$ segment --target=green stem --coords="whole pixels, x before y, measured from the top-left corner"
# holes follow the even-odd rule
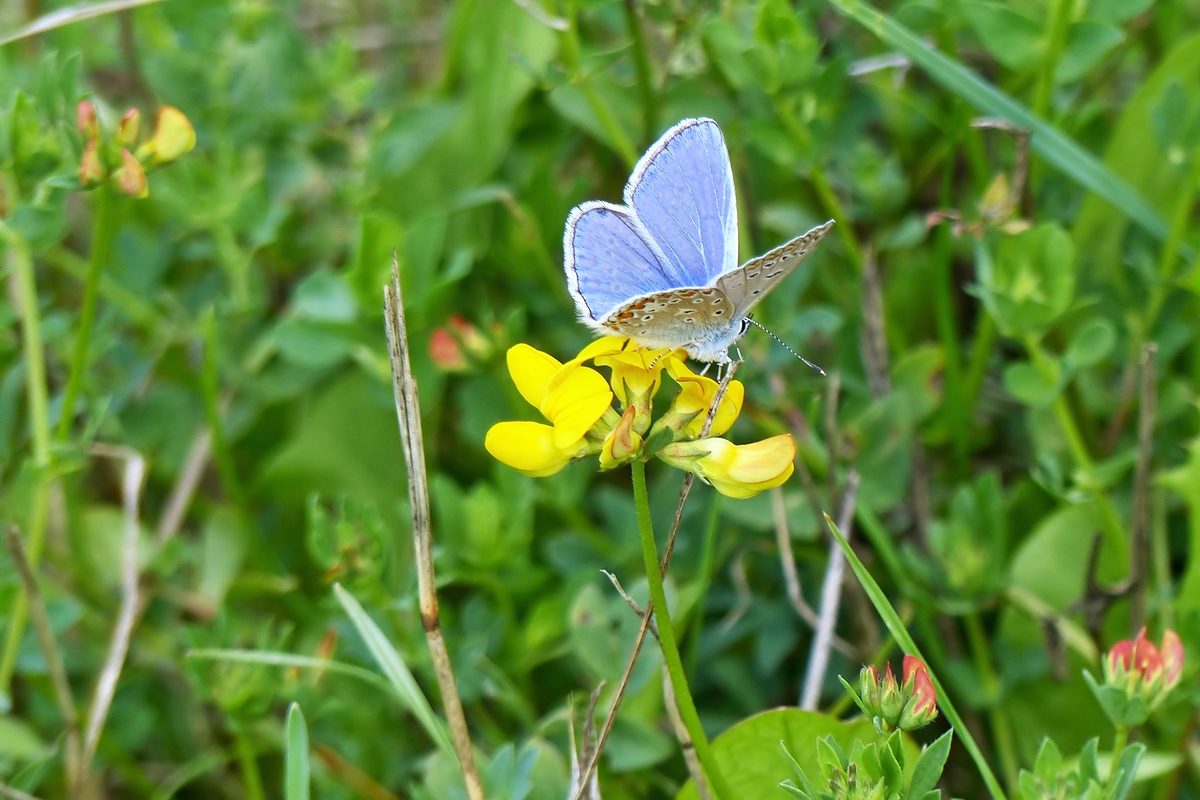
[[[989,644],[977,611],[971,611],[963,617],[965,627],[976,670],[980,676],[987,699],[987,713],[993,737],[995,750],[999,760],[1005,784],[1010,792],[1016,792],[1018,787],[1019,765],[1014,736],[1009,719],[1000,700],[1000,682],[992,663]]]
[[[1186,234],[1194,209],[1200,177],[1200,149],[1193,153],[1191,167],[1186,176],[1175,206],[1168,237],[1160,253],[1158,268],[1158,280],[1152,288],[1139,339],[1143,341],[1151,336],[1162,306],[1165,301],[1173,280],[1180,247]],[[1136,352],[1140,352],[1140,343]]]
[[[266,800],[260,771],[258,767],[257,756],[253,745],[249,738],[241,727],[237,726],[234,731],[235,745],[243,782],[245,800]]]
[[[989,313],[979,313],[965,379],[964,402],[968,412],[974,408],[980,394],[997,334],[995,322]]]
[[[692,744],[708,779],[715,800],[731,800],[735,797],[718,766],[697,712],[686,678],[668,608],[650,514],[644,461],[634,461],[631,466],[643,555],[664,662],[667,668],[677,700],[680,716],[692,739]]]
[[[88,365],[88,356],[95,319],[101,274],[111,252],[117,231],[115,199],[108,185],[101,185],[93,194],[96,200],[94,233],[88,269],[84,285],[84,294],[66,388],[64,393],[56,435],[57,441],[64,442],[69,438],[76,406]]]
[[[1127,553],[1128,543],[1124,527],[1095,475],[1094,464],[1066,398],[1060,391],[1053,403],[1053,410],[1057,421],[1076,466],[1084,475],[1087,490],[1091,493],[1112,544]],[[1043,350],[1037,339],[1027,335],[1023,341],[1035,366],[1048,383],[1056,384],[1059,378],[1058,370]]]
[[[1108,781],[1109,785],[1111,785],[1116,776],[1121,754],[1125,748],[1128,739],[1129,729],[1127,725],[1116,725],[1113,749]]]
[[[631,41],[638,90],[642,106],[643,122],[643,134],[645,141],[651,141],[657,129],[657,107],[650,62],[647,51],[636,0],[624,0],[624,7],[626,24]]]
[[[699,573],[699,579],[701,588],[688,641],[687,672],[694,679],[699,656],[699,652],[708,595],[711,584],[716,542],[719,525],[721,501],[721,494],[714,492],[704,535]]]
[[[1055,83],[1055,75],[1066,41],[1070,25],[1070,9],[1073,4],[1068,0],[1052,0],[1048,20],[1049,39],[1043,63],[1038,78],[1032,108],[1034,114],[1045,119],[1048,113]]]
[[[967,474],[969,407],[965,405],[965,397],[962,370],[962,354],[953,309],[953,281],[951,273],[951,242],[952,234],[947,224],[938,228],[934,272],[934,305],[936,325],[943,349],[945,408],[946,417],[953,441],[955,471],[959,477]]]
[[[240,508],[244,507],[244,497],[224,432],[220,405],[219,382],[216,353],[215,313],[211,307],[201,320],[200,326],[204,340],[203,363],[201,377],[201,391],[208,424],[212,432],[212,449],[218,472],[229,499]]]
[[[36,568],[40,559],[46,534],[51,478],[51,430],[49,419],[44,347],[41,334],[38,297],[33,259],[27,244],[19,234],[0,223],[0,235],[6,242],[9,262],[16,278],[26,370],[26,392],[30,417],[33,460],[36,471],[36,481],[28,528],[27,552],[31,566]],[[22,589],[18,594],[12,608],[3,652],[0,656],[0,697],[7,698],[18,652],[28,615],[28,600]]]

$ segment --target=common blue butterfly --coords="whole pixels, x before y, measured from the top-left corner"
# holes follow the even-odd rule
[[[624,190],[624,206],[593,200],[577,206],[568,216],[564,237],[564,272],[581,321],[602,334],[628,336],[641,346],[683,348],[697,361],[729,363],[728,350],[751,324],[748,314],[755,305],[807,257],[835,223],[831,220],[747,263],[737,266],[737,212],[732,170],[723,134],[714,119],[685,119],[666,132],[640,159]]]

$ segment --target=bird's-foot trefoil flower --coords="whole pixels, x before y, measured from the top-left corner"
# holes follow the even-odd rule
[[[741,411],[745,389],[739,381],[730,381],[706,436],[700,437],[720,384],[687,368],[683,350],[641,348],[625,337],[607,337],[591,343],[566,364],[525,344],[509,349],[509,370],[522,396],[541,411],[552,425],[529,422],[500,422],[489,431],[485,445],[495,458],[532,476],[554,474],[576,458],[598,453],[600,469],[607,470],[628,462],[656,457],[676,468],[691,472],[729,497],[745,498],[782,484],[792,474],[796,448],[791,435],[778,435],[753,444],[737,445],[719,436],[729,430]],[[664,370],[679,389],[667,410],[654,420],[654,398],[664,384]],[[608,382],[585,362],[610,370]]]
[[[889,663],[882,678],[873,665],[865,666],[860,673],[857,693],[843,678],[843,684],[855,702],[881,733],[886,734],[896,730],[911,731],[925,726],[937,718],[936,691],[926,665],[918,658],[906,654],[903,663],[903,682],[898,682]]]
[[[1143,724],[1151,713],[1165,700],[1180,681],[1183,669],[1184,651],[1180,638],[1172,629],[1165,632],[1160,645],[1156,647],[1146,636],[1146,631],[1143,627],[1134,639],[1115,643],[1103,660],[1103,680],[1099,683],[1085,670],[1084,675],[1104,712],[1118,726],[1133,726]]]

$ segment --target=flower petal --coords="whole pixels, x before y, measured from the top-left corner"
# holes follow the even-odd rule
[[[510,374],[519,392],[532,405],[540,409],[544,403],[552,381],[563,365],[555,358],[527,344],[521,343],[510,348],[507,354],[507,361]]]
[[[629,341],[628,337],[612,336],[607,336],[593,342],[584,348],[570,363],[579,363],[600,356],[620,352]]]
[[[781,485],[789,478],[794,470],[795,444],[790,434],[783,434],[750,444],[738,446],[724,439],[713,438],[689,442],[679,442],[665,447],[658,453],[659,457],[677,467],[694,472],[726,496],[734,498],[748,498],[764,490]]]
[[[488,432],[485,439],[485,448],[496,459],[532,477],[542,477],[556,473],[569,463],[574,456],[584,448],[582,440],[573,448],[560,448],[555,445],[555,428],[540,423],[524,421],[506,421],[494,425]]]
[[[582,438],[611,406],[613,396],[608,384],[600,374],[591,368],[579,366],[567,366],[556,376],[541,407],[542,413],[553,423],[555,432],[554,440],[557,447],[566,447]]]

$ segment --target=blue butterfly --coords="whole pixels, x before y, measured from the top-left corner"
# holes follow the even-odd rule
[[[669,130],[639,161],[624,191],[624,206],[594,200],[574,207],[567,220],[564,238],[564,271],[582,323],[606,335],[628,336],[641,346],[656,348],[684,348],[693,359],[706,362],[729,363],[728,350],[752,324],[748,314],[756,304],[810,254],[834,224],[832,220],[738,267],[737,211],[732,170],[723,134],[714,119],[686,119]]]

